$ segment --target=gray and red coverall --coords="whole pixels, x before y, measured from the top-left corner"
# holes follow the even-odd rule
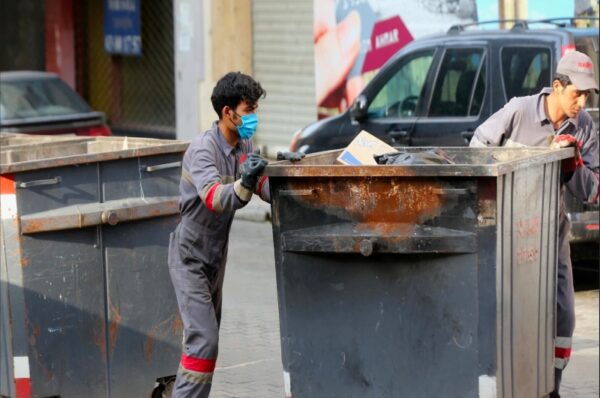
[[[240,140],[236,147],[229,145],[215,123],[210,129],[194,138],[183,157],[182,178],[180,184],[180,205],[181,221],[170,237],[168,265],[184,327],[183,351],[173,393],[173,398],[188,397],[208,397],[218,352],[218,335],[221,315],[222,289],[226,263],[229,233],[235,211],[248,203],[253,193],[241,185],[239,168],[253,148],[251,140]],[[258,181],[255,191],[263,200],[270,201],[268,178],[263,176]]]
[[[545,88],[539,94],[511,99],[506,105],[477,128],[469,146],[475,147],[488,146],[549,146],[548,138],[560,134],[570,134],[583,144],[580,151],[585,166],[579,168],[561,190],[557,287],[555,354],[556,384],[560,384],[561,371],[567,364],[570,358],[573,332],[575,326],[574,293],[569,241],[570,221],[567,216],[562,195],[566,187],[577,199],[592,203],[598,203],[599,187],[599,161],[598,130],[594,126],[592,118],[586,111],[582,110],[573,118],[568,119],[555,131],[544,110],[544,96],[551,94],[551,88]]]

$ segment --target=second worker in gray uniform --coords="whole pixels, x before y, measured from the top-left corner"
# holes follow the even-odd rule
[[[592,60],[586,55],[576,51],[566,53],[559,63],[551,87],[543,89],[539,94],[511,99],[505,106],[477,128],[469,146],[477,147],[486,146],[546,146],[550,145],[561,146],[569,145],[580,146],[578,155],[573,160],[563,163],[559,233],[559,246],[556,303],[555,372],[555,388],[550,397],[558,398],[562,371],[567,364],[570,357],[573,332],[575,327],[574,294],[569,242],[570,222],[566,214],[562,194],[566,188],[577,198],[585,202],[598,203],[599,187],[599,161],[598,130],[589,114],[583,109],[588,99],[591,90],[598,92],[598,85],[594,77]]]
[[[174,398],[188,397],[199,398],[208,397],[217,357],[219,328],[221,315],[222,289],[226,263],[229,233],[235,211],[248,203],[254,193],[266,201],[270,201],[268,178],[259,176],[268,162],[254,152],[251,138],[258,124],[256,113],[259,99],[266,94],[261,85],[249,76],[236,72],[230,72],[220,79],[213,90],[211,101],[219,119],[209,130],[194,137],[183,158],[180,205],[181,221],[170,237],[168,266],[184,327],[183,351],[173,393]]]

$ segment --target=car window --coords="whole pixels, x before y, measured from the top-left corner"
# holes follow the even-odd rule
[[[502,74],[506,98],[508,100],[517,97],[531,95],[539,92],[542,88],[551,86],[551,69],[550,64],[551,60],[550,53],[550,49],[546,47],[506,47],[501,50],[502,68]]]
[[[434,88],[430,107],[429,116],[438,117],[458,117],[470,115],[478,115],[485,90],[485,73],[481,73],[478,79],[478,73],[483,62],[483,49],[447,49],[441,64]],[[476,98],[472,97],[475,93]]]
[[[1,112],[0,117],[2,120],[9,119],[24,119],[34,117],[53,116],[73,114],[89,112],[90,110],[86,103],[62,81],[58,79],[33,79],[31,80],[7,81],[0,82],[0,96]]]
[[[597,36],[595,37],[576,37],[575,40],[576,49],[588,55],[592,60],[594,64],[594,70],[596,81],[600,81],[599,65],[598,60],[599,45]],[[591,90],[587,106],[587,110],[591,113],[593,117],[598,118],[599,100],[599,95],[593,90]]]
[[[432,62],[434,49],[415,54],[402,61],[397,72],[386,83],[371,102],[368,109],[368,114],[370,118],[407,118],[415,116],[417,105],[422,95],[425,81]]]

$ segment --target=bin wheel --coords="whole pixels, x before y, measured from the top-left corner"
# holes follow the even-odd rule
[[[175,380],[175,376],[158,380],[158,385],[154,389],[150,397],[153,398],[171,398],[174,386]]]

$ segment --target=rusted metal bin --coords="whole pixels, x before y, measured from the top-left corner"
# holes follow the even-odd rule
[[[182,155],[188,144],[178,141],[115,137],[32,137],[0,134],[1,251],[0,256],[0,395],[11,397],[150,397],[157,382],[175,374],[179,358],[182,326],[167,268],[168,236],[178,221],[178,191]]]
[[[572,149],[443,148],[456,164],[389,166],[353,166],[333,165],[339,150],[312,155],[297,163],[279,162],[267,166],[271,189],[273,226],[282,351],[286,396],[296,398],[351,397],[446,397],[545,397],[553,388],[553,342],[560,159],[572,156]],[[425,148],[401,148],[415,153]]]

